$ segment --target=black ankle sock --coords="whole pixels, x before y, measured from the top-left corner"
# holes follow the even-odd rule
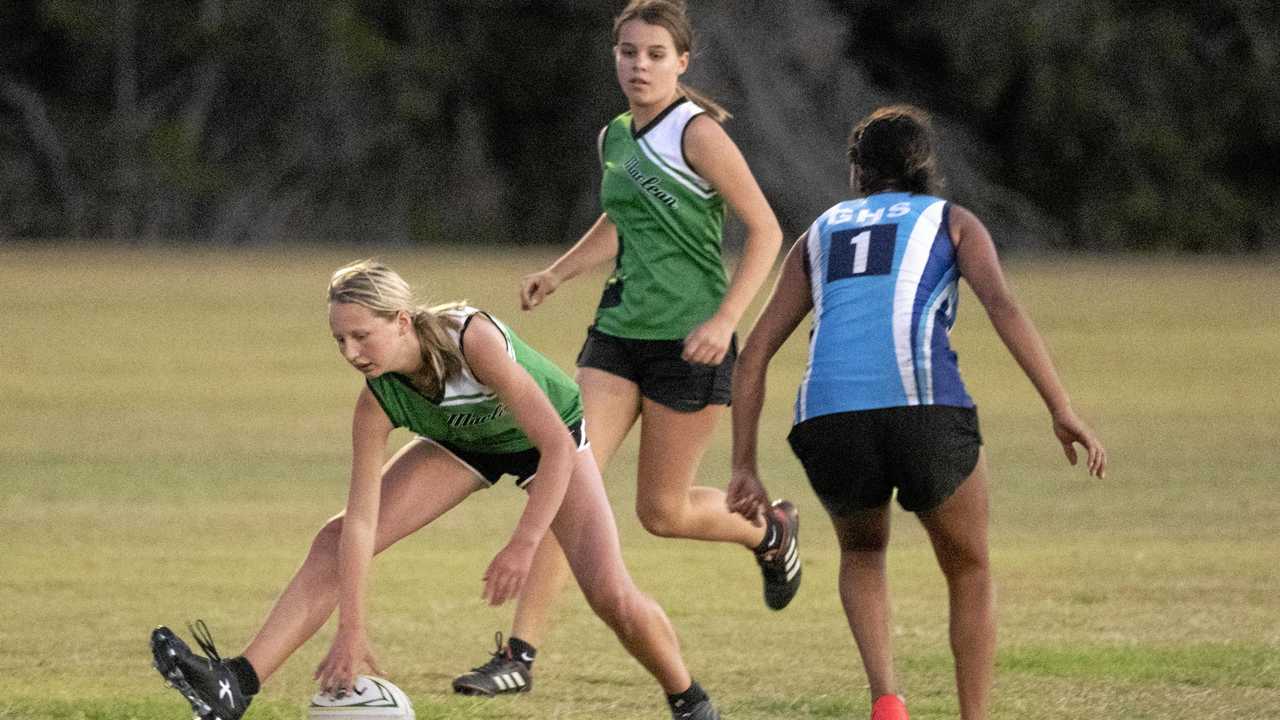
[[[678,694],[667,696],[668,702],[672,710],[680,710],[708,699],[707,695],[697,682],[693,681],[689,688]]]
[[[519,638],[513,636],[508,639],[508,645],[511,649],[513,658],[524,663],[531,669],[537,653],[536,648]]]
[[[225,664],[236,679],[242,693],[247,696],[257,695],[260,689],[260,682],[257,674],[249,661],[244,656],[240,656],[227,660]]]
[[[762,554],[780,546],[782,541],[782,528],[780,522],[772,511],[765,514],[766,521],[765,536],[755,550],[756,554]]]

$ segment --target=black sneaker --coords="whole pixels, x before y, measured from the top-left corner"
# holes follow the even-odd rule
[[[764,598],[767,606],[774,610],[781,610],[788,605],[798,590],[801,580],[801,563],[798,553],[798,513],[791,501],[779,500],[771,506],[770,513],[769,533],[779,532],[783,535],[774,549],[755,555],[762,571],[764,586]]]
[[[672,708],[672,714],[673,720],[720,720],[720,715],[717,708],[713,704],[710,699],[705,699],[694,704],[687,708]]]
[[[251,698],[243,693],[236,678],[221,658],[203,621],[197,621],[189,630],[208,658],[197,655],[167,627],[159,626],[151,633],[151,647],[154,658],[154,665],[169,685],[179,691],[189,702],[196,717],[200,720],[239,720],[246,710]]]
[[[504,645],[501,632],[495,634],[497,649],[488,662],[481,666],[473,668],[471,672],[455,678],[452,685],[454,692],[465,695],[492,697],[501,693],[517,693],[530,691],[532,686],[531,670],[526,662],[514,657],[509,645]]]

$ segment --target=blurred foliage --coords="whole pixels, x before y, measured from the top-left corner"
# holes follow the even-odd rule
[[[583,114],[610,78],[597,69],[608,56],[609,9],[569,2],[517,3],[351,1],[282,3],[52,0],[0,6],[0,37],[16,39],[0,46],[0,236],[198,237],[233,243],[292,238],[401,240],[444,237],[501,241],[562,241],[577,209],[592,203],[593,137],[612,109]]]
[[[303,0],[287,3],[224,0],[172,3],[155,0],[41,0],[0,5],[0,237],[202,238],[229,244],[298,239],[566,243],[597,214],[595,132],[623,106],[609,59],[609,28],[618,2],[495,0]],[[1256,249],[1280,236],[1269,209],[1280,201],[1280,44],[1276,6],[1261,0],[1150,3],[903,0],[805,1],[797,5],[820,23],[847,23],[847,65],[859,67],[890,97],[912,99],[971,133],[980,172],[998,187],[1017,188],[1064,228],[1067,245],[1092,248]],[[839,138],[762,138],[739,124],[747,156],[826,153]],[[779,210],[795,214],[791,195],[813,191],[773,162],[758,169]],[[690,8],[731,26],[762,15],[708,0]],[[734,107],[741,124],[763,113],[760,104],[786,104],[762,77],[748,107]],[[699,63],[727,64],[761,49],[724,43]]]
[[[939,0],[868,0],[831,4],[852,23],[847,53],[881,86],[919,98],[920,102],[971,127],[994,148],[994,172],[1003,183],[1019,189],[1068,226],[1071,245],[1084,247],[1171,248],[1191,251],[1257,249],[1280,234],[1268,210],[1280,202],[1280,12],[1271,0],[1133,3],[1116,0],[1082,0],[1078,2],[996,0],[956,3]]]

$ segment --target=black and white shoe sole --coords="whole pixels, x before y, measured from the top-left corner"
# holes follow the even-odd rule
[[[473,684],[454,681],[452,688],[456,694],[468,696],[493,698],[500,694],[516,694],[531,691],[531,682],[521,677],[518,682],[514,678],[507,681],[508,685],[495,690],[490,689]]]
[[[780,551],[783,559],[782,566],[785,575],[783,596],[778,598],[771,602],[766,591],[766,603],[772,610],[781,610],[788,606],[798,591],[802,574],[802,565],[798,552],[799,519],[798,512],[791,502],[784,500],[777,500],[772,507],[783,511],[787,518],[789,530],[784,546]]]
[[[457,694],[475,697],[494,697],[496,693],[481,687],[463,682],[455,681],[452,685],[453,691]]]
[[[152,633],[151,646],[154,659],[153,665],[165,679],[166,685],[179,691],[190,704],[195,717],[201,720],[220,720],[214,709],[199,696],[183,674],[177,662],[177,651],[171,646],[172,635],[159,628]]]

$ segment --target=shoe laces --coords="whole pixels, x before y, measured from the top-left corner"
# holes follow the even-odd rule
[[[223,661],[214,644],[211,634],[203,620],[198,620],[193,623],[188,623],[188,629],[202,650],[211,661],[219,663]]]
[[[510,662],[514,662],[509,649],[504,643],[504,639],[500,630],[495,633],[496,649],[492,655],[491,659],[483,665],[478,667],[472,668],[473,672],[486,673],[492,673],[500,669],[506,664]]]

